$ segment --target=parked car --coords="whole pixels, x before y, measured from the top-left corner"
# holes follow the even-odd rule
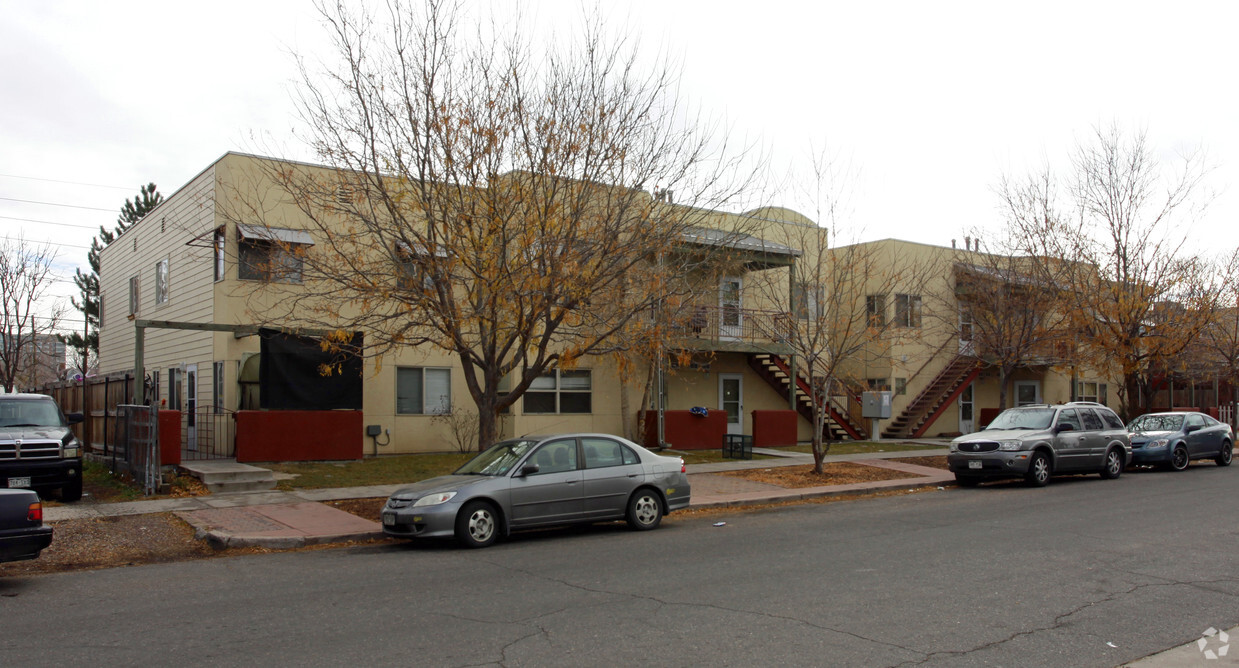
[[[52,542],[53,529],[44,525],[41,501],[35,491],[20,489],[0,489],[0,562],[34,559]]]
[[[81,413],[71,413],[66,417],[51,397],[37,394],[2,394],[0,398],[0,486],[8,488],[27,488],[43,492],[59,488],[62,501],[78,501],[82,495],[82,445],[69,427],[84,420]]]
[[[1145,414],[1131,421],[1127,426],[1130,436],[1133,454],[1133,463],[1161,465],[1178,472],[1187,468],[1191,460],[1212,458],[1220,466],[1229,466],[1232,460],[1234,436],[1230,426],[1202,413],[1194,412],[1166,412]]]
[[[1053,474],[1100,473],[1104,479],[1118,478],[1131,460],[1129,436],[1121,419],[1105,405],[1093,402],[1071,402],[1059,405],[1031,405],[1004,410],[982,431],[955,438],[950,445],[947,464],[961,486],[973,486],[985,479],[1023,477],[1031,485],[1044,486]]]
[[[453,473],[412,484],[393,493],[380,513],[384,534],[397,538],[453,537],[471,549],[489,546],[500,536],[519,529],[546,526],[625,519],[633,530],[656,529],[665,514],[689,506],[690,488],[682,458],[658,455],[620,437],[600,434],[563,434],[505,440],[482,452]]]

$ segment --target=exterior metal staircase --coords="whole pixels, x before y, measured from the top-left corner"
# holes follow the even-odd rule
[[[767,354],[751,354],[747,356],[750,367],[771,386],[786,397],[790,381],[790,371],[787,361],[782,356]],[[867,438],[867,430],[852,421],[846,410],[840,411],[831,403],[827,403],[827,417],[824,428],[826,437],[831,440],[863,440]],[[813,424],[813,413],[810,387],[805,378],[797,372],[796,399],[797,411],[803,417]]]
[[[881,432],[883,438],[917,438],[922,436],[934,422],[961,393],[966,386],[978,377],[982,366],[974,356],[957,355],[906,407],[902,413],[891,421]]]

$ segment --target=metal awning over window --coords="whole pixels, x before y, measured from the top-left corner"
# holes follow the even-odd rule
[[[313,237],[306,230],[299,230],[249,225],[238,223],[237,228],[239,234],[242,239],[274,241],[290,244],[314,245]]]

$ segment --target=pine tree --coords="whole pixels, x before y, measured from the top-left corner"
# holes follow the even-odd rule
[[[163,198],[153,182],[140,187],[140,194],[131,200],[127,199],[121,209],[114,229],[110,231],[100,225],[99,234],[92,241],[88,256],[90,272],[85,273],[78,269],[74,278],[82,299],[71,298],[72,304],[84,316],[87,326],[85,338],[81,332],[72,333],[63,339],[68,346],[77,350],[81,357],[80,368],[84,376],[89,367],[89,360],[92,355],[97,357],[99,345],[99,333],[100,296],[99,287],[100,253],[103,248],[110,244],[124,232],[162,202]]]

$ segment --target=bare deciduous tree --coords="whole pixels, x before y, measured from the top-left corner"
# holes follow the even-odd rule
[[[292,202],[320,242],[308,251],[274,240],[297,267],[296,282],[265,285],[255,317],[364,331],[368,355],[423,345],[456,355],[462,365],[466,387],[477,407],[479,448],[496,440],[498,412],[513,404],[539,377],[557,368],[570,369],[583,357],[612,354],[651,334],[646,318],[661,302],[688,291],[691,266],[663,262],[709,215],[698,206],[716,207],[729,193],[720,177],[736,165],[721,158],[728,152],[676,99],[676,73],[666,69],[644,73],[633,44],[609,37],[600,20],[589,22],[571,45],[536,53],[518,27],[501,36],[481,22],[468,26],[459,8],[444,1],[405,4],[392,0],[386,20],[353,12],[340,2],[323,13],[335,43],[338,66],[321,81],[303,64],[302,108],[315,152],[329,170],[279,163],[266,174]],[[229,204],[238,222],[279,226],[262,194]],[[704,262],[726,247],[702,244],[688,262]],[[269,276],[289,267],[272,266]]]
[[[1079,144],[1072,155],[1072,168],[1064,182],[1070,195],[1070,206],[1057,205],[1048,186],[1059,182],[1049,171],[1031,178],[1027,185],[1004,180],[1001,190],[1024,251],[1045,261],[1039,264],[1062,285],[1079,338],[1082,360],[1123,380],[1119,393],[1123,412],[1128,418],[1146,410],[1151,375],[1187,347],[1208,323],[1215,300],[1216,283],[1207,279],[1207,264],[1185,250],[1188,226],[1176,224],[1204,199],[1203,179],[1208,169],[1199,153],[1185,155],[1170,175],[1142,131],[1126,133],[1113,126],[1096,128],[1089,142]],[[1032,198],[1020,196],[1021,191],[1035,194]],[[1071,211],[1071,216],[1058,215],[1057,211]],[[1047,197],[1035,197],[1039,190]]]
[[[28,381],[44,362],[40,358],[40,344],[55,341],[53,334],[64,311],[63,304],[51,302],[50,290],[53,282],[52,265],[56,256],[50,245],[34,246],[19,237],[5,237],[0,246],[0,382],[5,392],[12,392],[18,382]]]
[[[794,355],[798,373],[810,388],[812,423],[811,440],[815,473],[822,474],[823,459],[829,452],[831,443],[826,430],[827,420],[843,418],[849,413],[849,398],[862,379],[857,376],[873,356],[884,354],[893,340],[908,336],[914,328],[900,328],[896,320],[886,315],[888,297],[898,293],[921,295],[929,270],[917,258],[891,255],[881,245],[858,243],[857,229],[849,229],[847,193],[856,175],[851,166],[825,150],[813,156],[810,174],[803,180],[808,186],[807,199],[819,226],[787,227],[787,236],[779,241],[802,251],[791,268],[792,313],[791,326],[782,335]],[[772,301],[781,301],[789,286],[766,282],[763,286]],[[918,307],[914,316],[919,320],[921,313]]]

